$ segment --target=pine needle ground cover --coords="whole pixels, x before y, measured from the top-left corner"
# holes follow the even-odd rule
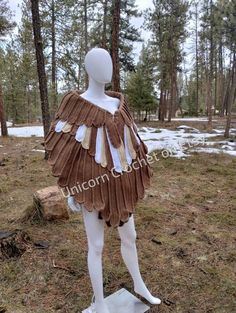
[[[137,236],[137,245],[141,272],[148,287],[154,295],[159,296],[163,301],[160,306],[151,308],[150,312],[205,313],[236,313],[236,279],[234,270],[236,259],[235,240],[236,210],[236,158],[223,154],[195,154],[184,160],[169,158],[153,163],[154,174],[152,185],[144,200],[140,201],[135,214]],[[90,304],[92,293],[87,267],[87,242],[81,214],[70,214],[70,219],[66,221],[44,222],[20,221],[25,209],[32,204],[32,194],[37,190],[55,184],[56,179],[51,176],[49,166],[43,158],[43,154],[31,149],[40,149],[40,138],[26,138],[11,138],[1,140],[5,154],[1,150],[0,211],[0,230],[9,231],[13,230],[24,231],[28,237],[24,252],[19,256],[0,260],[0,312],[23,313],[80,312]],[[132,282],[120,254],[120,242],[117,230],[106,228],[104,254],[104,293],[108,295],[123,287],[133,292]],[[41,249],[35,244],[40,241],[48,244]]]

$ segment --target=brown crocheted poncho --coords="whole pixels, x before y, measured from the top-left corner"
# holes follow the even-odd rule
[[[48,161],[52,168],[52,175],[58,177],[58,184],[65,196],[73,195],[76,201],[84,206],[88,211],[97,210],[99,219],[104,219],[108,226],[122,226],[129,218],[134,211],[137,201],[144,197],[145,189],[150,186],[150,178],[153,174],[147,159],[147,148],[139,136],[133,118],[130,114],[126,98],[121,92],[105,91],[106,95],[120,99],[119,109],[113,114],[83,98],[79,90],[73,90],[66,93],[63,98],[44,142],[45,148],[49,155]]]

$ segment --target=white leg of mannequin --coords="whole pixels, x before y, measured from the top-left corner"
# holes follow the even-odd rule
[[[98,218],[98,212],[94,210],[93,212],[88,212],[82,204],[82,210],[85,227],[86,232],[88,241],[88,267],[91,281],[95,298],[95,305],[96,313],[110,313],[104,300],[103,284],[102,261],[102,253],[104,242],[104,221],[99,219]]]
[[[120,227],[118,227],[118,231],[121,239],[121,253],[125,263],[132,277],[134,284],[134,291],[143,297],[152,304],[160,304],[161,302],[160,298],[153,297],[147,288],[141,276],[139,268],[137,251],[136,246],[136,232],[135,228],[133,214],[127,223]]]

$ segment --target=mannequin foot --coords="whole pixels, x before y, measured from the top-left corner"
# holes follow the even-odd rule
[[[95,300],[95,307],[96,313],[110,313],[106,304],[105,301],[96,302]]]
[[[135,292],[144,298],[151,304],[156,305],[161,303],[161,300],[159,298],[152,296],[148,289],[147,288],[144,283],[140,284],[139,286],[135,286],[134,289]]]

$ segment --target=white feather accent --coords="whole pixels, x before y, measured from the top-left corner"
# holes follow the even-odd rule
[[[128,129],[126,125],[124,125],[124,138],[125,152],[126,158],[128,165],[131,165],[132,161],[132,158],[129,151],[128,146],[127,137],[127,133]]]
[[[84,139],[87,128],[87,126],[83,124],[84,125],[80,125],[76,132],[76,134],[75,139],[80,142]]]
[[[66,123],[66,121],[59,120],[56,125],[55,127],[55,131],[57,132],[61,132],[62,130],[62,129]]]
[[[95,161],[99,164],[101,164],[101,160],[102,148],[102,139],[103,131],[103,127],[100,127],[97,129],[96,144]]]

